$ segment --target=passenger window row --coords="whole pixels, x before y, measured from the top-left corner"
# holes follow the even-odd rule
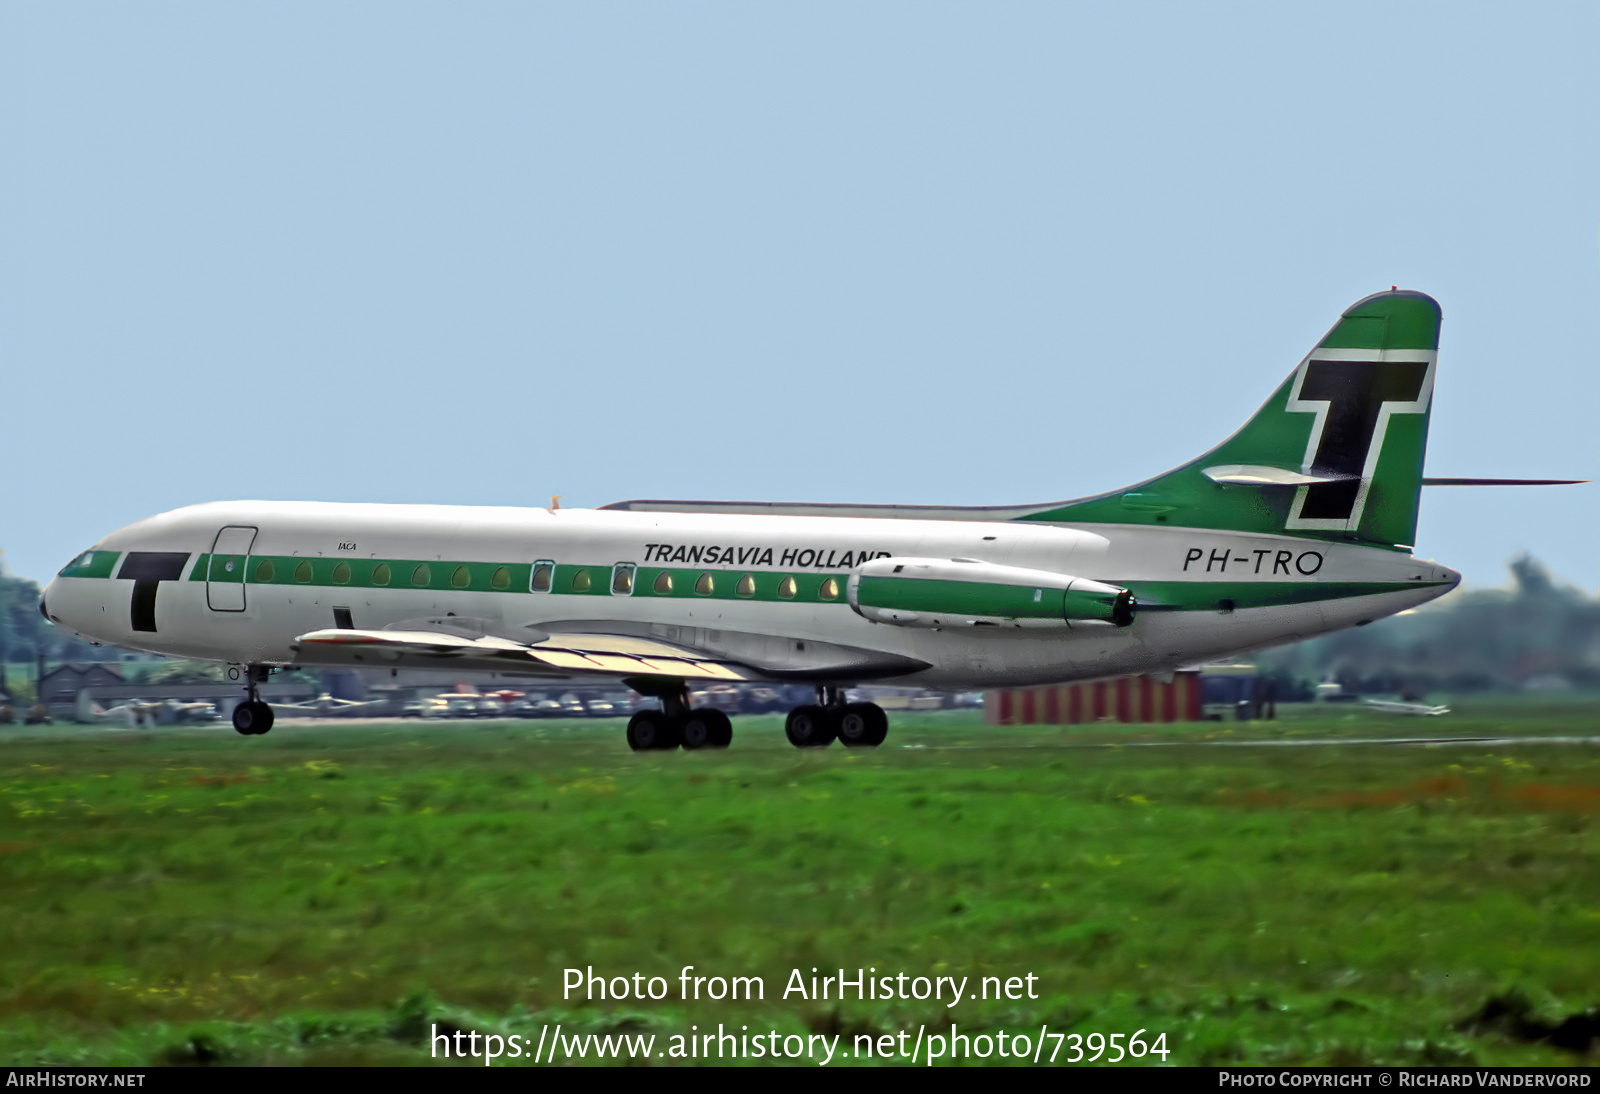
[[[735,579],[729,573],[701,572],[690,587],[699,596],[714,596],[723,581],[733,581],[733,594],[740,599],[753,599],[758,592],[757,575],[746,573]],[[511,568],[499,565],[489,573],[486,584],[481,576],[475,578],[473,566],[458,564],[449,570],[449,584],[456,589],[485,588],[503,591],[512,588]],[[549,559],[536,561],[531,567],[529,591],[546,594],[556,589],[556,563]],[[609,590],[612,595],[632,596],[635,592],[636,564],[620,562],[611,569]],[[431,588],[434,574],[431,564],[419,563],[401,575],[401,587]],[[595,578],[589,567],[578,567],[564,581],[567,591],[584,594],[596,591]],[[264,585],[280,580],[279,565],[289,565],[288,560],[257,559],[251,580]],[[299,559],[283,577],[299,584],[312,584],[319,569],[312,559]],[[357,573],[348,560],[338,560],[330,570],[323,570],[324,580],[336,585],[349,585]],[[389,561],[373,565],[364,584],[379,587],[394,586],[396,575]],[[842,590],[838,577],[827,577],[818,584],[814,595],[823,602],[838,601]],[[674,573],[662,570],[649,585],[655,595],[670,596],[676,593]],[[794,575],[784,575],[777,583],[776,596],[790,601],[800,596],[800,584]]]
[[[380,588],[392,585],[394,575],[390,563],[380,562],[372,568],[367,583]],[[277,578],[277,567],[272,559],[260,559],[254,568],[253,581],[260,584],[273,583]],[[456,589],[466,589],[474,586],[472,567],[459,563],[450,573],[450,583]],[[333,585],[348,585],[354,576],[351,564],[341,559],[332,568],[327,577]],[[499,565],[488,576],[488,586],[499,591],[509,590],[512,582],[510,568]],[[311,584],[315,576],[315,568],[311,559],[301,559],[290,572],[295,583]],[[409,584],[414,587],[425,588],[431,586],[433,574],[430,565],[423,563],[414,567],[409,574]]]
[[[540,560],[533,565],[529,591],[538,593],[554,591],[556,583],[556,564],[550,560]],[[636,565],[631,563],[620,563],[612,568],[610,591],[613,595],[633,595],[635,588]],[[731,579],[731,575],[708,572],[699,573],[692,586],[692,591],[698,596],[711,596],[716,593],[719,580]],[[572,572],[567,591],[587,594],[595,589],[594,580],[588,567],[581,567]],[[676,592],[675,579],[672,572],[663,569],[649,586],[655,595],[670,596]],[[817,586],[816,597],[825,602],[837,601],[841,594],[841,585],[837,577],[828,577]],[[733,587],[734,595],[744,599],[754,598],[757,591],[756,576],[748,573],[740,576]],[[793,575],[785,575],[777,584],[776,595],[783,600],[796,599],[801,588]]]

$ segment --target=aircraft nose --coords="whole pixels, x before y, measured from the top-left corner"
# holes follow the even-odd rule
[[[48,606],[52,592],[54,591],[55,581],[51,581],[44,589],[41,594],[38,606],[40,614],[44,617],[46,621],[54,623],[56,620],[51,616]]]
[[[57,626],[65,626],[59,614],[62,609],[63,599],[70,605],[72,597],[63,595],[60,590],[55,589],[56,582],[52,581],[42,592],[39,601],[39,611],[46,621]],[[52,603],[54,603],[55,610],[52,614]]]

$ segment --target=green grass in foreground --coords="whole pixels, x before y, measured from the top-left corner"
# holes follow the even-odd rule
[[[710,1026],[865,1032],[942,1028],[1166,1033],[1171,1063],[1577,1063],[1582,1058],[1553,1046],[1457,1028],[1492,996],[1517,990],[1549,1021],[1600,1003],[1593,973],[1600,957],[1600,753],[1585,745],[1254,747],[1123,747],[1143,740],[1595,733],[1596,706],[1551,704],[1405,721],[1301,711],[1271,726],[987,730],[976,715],[898,716],[888,746],[871,753],[791,750],[775,717],[737,719],[735,747],[723,753],[630,754],[618,722],[279,726],[269,737],[244,739],[223,728],[149,733],[79,729],[0,733],[0,1063],[424,1062],[429,1022],[523,1034],[559,1020],[569,1032],[640,1029],[668,1036]],[[782,1001],[791,968],[1038,978],[1040,999],[995,1003]],[[592,965],[606,975],[663,975],[676,989],[678,969],[765,978],[764,1002],[589,1003],[562,999],[562,969]]]

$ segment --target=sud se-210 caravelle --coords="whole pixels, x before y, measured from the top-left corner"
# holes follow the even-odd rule
[[[46,590],[40,609],[51,622],[94,642],[243,665],[247,696],[232,717],[240,734],[267,733],[274,717],[257,690],[276,666],[484,668],[550,678],[617,677],[662,705],[633,715],[626,734],[633,749],[724,747],[732,737],[726,714],[690,706],[687,689],[696,681],[812,682],[818,700],[789,712],[785,731],[795,746],[875,746],[885,739],[888,718],[876,704],[845,702],[845,687],[872,680],[935,688],[983,688],[1155,673],[1369,622],[1437,598],[1460,581],[1454,570],[1412,557],[1440,325],[1439,305],[1419,292],[1389,290],[1353,304],[1244,427],[1200,458],[1135,486],[1078,501],[988,508],[629,500],[595,510],[241,501],[195,505],[148,518],[112,533],[64,567]]]

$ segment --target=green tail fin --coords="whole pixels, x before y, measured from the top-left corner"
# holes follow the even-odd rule
[[[1410,546],[1414,542],[1441,313],[1433,298],[1410,290],[1374,294],[1352,305],[1259,411],[1238,432],[1200,458],[1160,476],[1116,492],[1027,514],[1027,520],[1169,525],[1297,535],[1387,546]]]

